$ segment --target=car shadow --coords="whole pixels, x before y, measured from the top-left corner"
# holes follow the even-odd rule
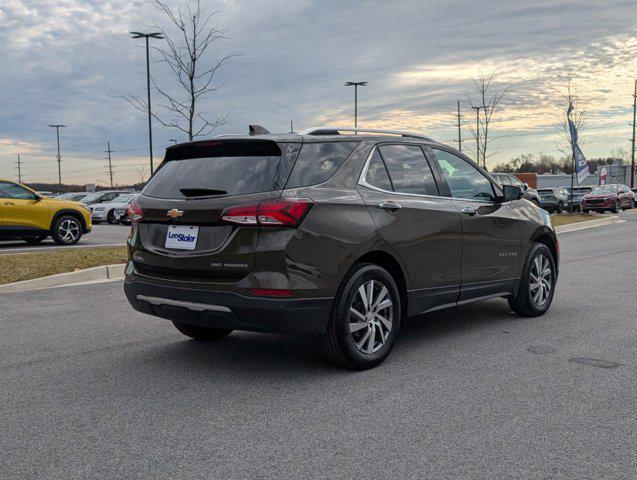
[[[331,365],[323,358],[319,338],[314,336],[294,336],[236,332],[219,342],[200,342],[177,336],[174,342],[162,343],[134,353],[136,360],[151,368],[159,375],[163,374],[194,375],[203,374],[211,378],[234,377],[243,373],[245,378],[260,378],[264,375],[302,376],[307,374],[348,375],[354,373]],[[397,345],[389,359],[378,368],[393,368],[403,360],[403,354],[416,348],[426,349],[428,342],[436,341],[471,330],[491,327],[495,324],[510,325],[511,319],[519,318],[511,313],[506,301],[495,300],[440,311],[409,319],[403,326]]]

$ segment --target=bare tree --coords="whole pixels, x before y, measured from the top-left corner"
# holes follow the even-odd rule
[[[555,127],[558,139],[555,143],[557,149],[563,154],[567,156],[572,156],[572,142],[568,119],[568,109],[572,104],[571,118],[578,132],[585,127],[587,112],[582,106],[579,98],[572,85],[572,76],[569,72],[562,96],[563,100],[563,107],[558,115]]]
[[[146,182],[148,175],[148,169],[147,165],[143,164],[141,164],[137,167],[136,172],[140,184],[144,184]]]
[[[158,114],[152,113],[153,117],[164,126],[178,129],[186,134],[191,142],[195,137],[208,135],[218,127],[227,123],[228,114],[220,114],[213,119],[200,111],[199,101],[217,92],[223,87],[224,83],[217,80],[217,75],[222,67],[241,54],[226,54],[209,63],[207,58],[212,46],[218,41],[226,38],[226,30],[215,22],[218,11],[209,12],[202,4],[201,0],[187,1],[175,9],[171,8],[161,0],[154,0],[154,4],[169,20],[170,29],[155,25],[165,38],[166,46],[153,49],[158,53],[161,62],[166,64],[173,75],[178,93],[173,93],[173,89],[162,86],[153,78],[152,83],[159,94],[164,98],[160,105],[162,113]],[[137,109],[147,112],[148,108],[143,98],[129,94],[125,99]]]
[[[477,110],[477,117],[475,124],[470,119],[466,124],[476,144],[476,162],[486,168],[486,160],[497,152],[489,154],[488,152],[490,143],[493,139],[489,137],[491,121],[496,110],[505,95],[511,87],[497,88],[495,77],[498,71],[497,69],[487,76],[481,72],[477,78],[473,80],[474,86],[474,95],[467,95],[467,101],[472,109]]]

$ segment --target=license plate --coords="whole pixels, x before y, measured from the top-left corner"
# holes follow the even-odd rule
[[[165,248],[189,250],[195,250],[198,236],[199,227],[195,226],[183,226],[169,225],[165,244]]]

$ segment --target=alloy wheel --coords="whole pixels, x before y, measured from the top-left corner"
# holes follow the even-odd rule
[[[529,289],[532,302],[538,307],[543,307],[549,300],[553,284],[553,273],[551,263],[548,257],[541,252],[533,261],[530,272]]]
[[[349,323],[349,329],[351,337],[357,349],[364,354],[373,354],[380,350],[386,343],[392,331],[394,310],[391,296],[387,287],[380,280],[369,280],[359,287],[355,294],[350,308]]]
[[[78,222],[71,219],[67,219],[62,221],[60,225],[58,230],[60,238],[66,243],[72,243],[77,239],[80,234],[80,226]]]

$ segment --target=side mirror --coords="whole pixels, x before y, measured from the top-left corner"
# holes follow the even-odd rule
[[[524,190],[527,190],[529,187],[530,186],[526,183],[524,183],[523,186]]]
[[[44,197],[40,195],[36,193],[35,195],[34,193],[34,200],[37,202],[41,201],[43,198]]]
[[[506,202],[515,200],[519,200],[523,195],[522,190],[519,186],[505,185],[503,187],[503,201]]]

